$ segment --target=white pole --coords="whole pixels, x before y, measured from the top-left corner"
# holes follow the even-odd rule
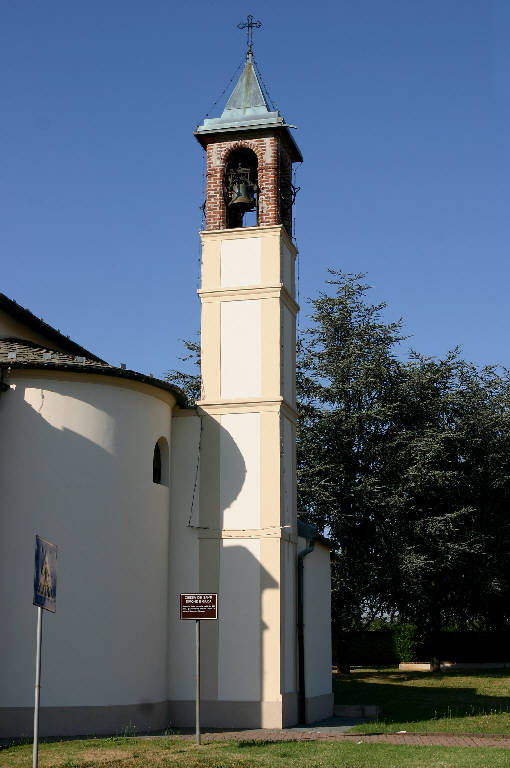
[[[201,745],[200,732],[200,620],[196,619],[196,624],[196,741],[197,745]]]
[[[35,690],[34,719],[33,761],[33,768],[37,768],[38,762],[39,711],[40,691],[41,661],[42,620],[42,608],[38,606],[37,632],[36,651],[36,667]]]

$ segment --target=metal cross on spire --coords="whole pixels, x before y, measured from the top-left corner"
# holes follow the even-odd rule
[[[247,29],[247,38],[248,54],[252,54],[253,36],[253,29],[256,28],[258,29],[262,27],[262,23],[258,20],[254,20],[254,18],[251,14],[247,16],[247,22],[241,22],[237,25],[238,29],[242,30]]]

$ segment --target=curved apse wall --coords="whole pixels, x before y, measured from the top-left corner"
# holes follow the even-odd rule
[[[33,566],[35,533],[58,545],[57,613],[44,615],[41,707],[145,705],[166,700],[167,658],[167,606],[169,487],[152,483],[154,443],[163,435],[169,444],[173,397],[152,387],[97,376],[65,374],[65,380],[36,372],[10,377],[11,388],[0,397],[0,582],[2,613],[0,707],[33,707],[36,610],[32,605]]]

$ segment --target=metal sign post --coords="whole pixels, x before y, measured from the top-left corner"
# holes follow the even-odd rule
[[[42,613],[43,609],[56,613],[56,571],[57,547],[53,544],[36,535],[33,605],[37,606],[38,615],[37,622],[35,690],[34,701],[34,727],[33,750],[33,768],[38,768],[39,715],[41,668],[42,622]]]
[[[201,742],[200,733],[200,620],[196,619],[195,623],[196,629],[196,668],[195,672],[196,692],[195,691],[196,699],[196,742],[199,746]]]
[[[37,629],[36,652],[36,666],[35,689],[34,716],[34,728],[33,751],[33,768],[37,768],[38,764],[38,735],[39,729],[38,725],[39,715],[40,685],[41,657],[42,622],[42,607],[38,606],[37,609]]]
[[[196,741],[197,745],[201,745],[200,728],[200,620],[217,620],[218,616],[218,597],[217,593],[181,593],[180,598],[180,620],[195,620],[196,657],[195,662],[196,716]]]

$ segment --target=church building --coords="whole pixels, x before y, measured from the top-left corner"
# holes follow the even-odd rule
[[[58,545],[56,614],[44,614],[40,734],[52,736],[147,732],[195,725],[195,623],[179,619],[180,592],[218,593],[218,620],[201,622],[201,722],[205,728],[279,728],[332,715],[330,611],[330,566],[328,542],[314,529],[297,521],[295,439],[296,410],[295,371],[296,334],[295,247],[292,238],[292,165],[303,157],[282,114],[269,108],[249,44],[245,65],[220,117],[204,120],[194,134],[207,156],[206,225],[202,232],[201,317],[201,399],[193,404],[173,384],[107,363],[0,293],[0,631],[0,738],[30,736],[32,730],[36,610],[32,604],[35,535]]]

